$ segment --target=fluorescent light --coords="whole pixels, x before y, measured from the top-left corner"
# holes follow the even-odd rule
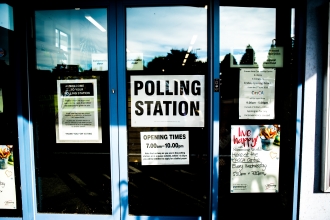
[[[197,35],[193,35],[192,40],[191,38],[191,43],[189,44],[193,45],[195,42],[197,38]]]
[[[186,63],[187,59],[185,59],[184,58],[183,63]]]
[[[209,7],[206,5],[203,7],[206,9]]]
[[[86,16],[84,17],[88,20],[95,26],[100,30],[103,32],[106,32],[106,30],[96,21],[90,16]]]
[[[188,52],[185,56],[185,59],[187,59],[189,55],[189,54]]]
[[[189,46],[187,53],[188,52],[189,54],[192,49],[192,46]]]

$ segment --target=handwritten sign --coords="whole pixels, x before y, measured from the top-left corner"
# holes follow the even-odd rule
[[[13,149],[13,145],[0,145],[0,209],[16,209],[16,194],[15,177],[14,168]]]
[[[265,69],[261,71],[257,69],[252,68],[248,69],[240,69],[240,79],[239,102],[239,119],[274,119],[275,117],[274,108],[275,104],[275,69]]]
[[[280,131],[280,125],[233,125],[231,128],[231,134],[232,138],[231,143],[231,193],[247,193],[270,192],[278,192],[279,188],[278,181],[279,167],[280,137],[279,139]]]

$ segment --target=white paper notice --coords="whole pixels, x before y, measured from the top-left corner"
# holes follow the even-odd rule
[[[134,70],[143,70],[143,53],[127,53],[127,70],[131,71]]]
[[[270,192],[278,192],[279,188],[279,165],[280,143],[279,133],[280,125],[265,125],[261,126],[257,125],[233,125],[231,128],[231,183],[230,189],[232,193],[247,193]]]
[[[3,99],[2,92],[2,88],[0,88],[0,113],[3,113]]]
[[[204,127],[204,75],[148,75],[146,76],[131,76],[131,127]]]
[[[108,61],[107,54],[105,53],[101,54],[92,54],[92,70],[95,71],[104,71],[108,70]]]
[[[165,132],[141,132],[141,157],[142,165],[178,165],[182,165],[189,164],[189,135],[188,131],[167,131]]]
[[[101,142],[99,135],[98,122],[97,86],[97,79],[85,79],[83,80],[57,80],[58,114],[58,132],[57,143],[64,141],[81,141],[85,142],[92,141],[97,141]]]
[[[275,117],[274,109],[275,95],[275,69],[265,69],[261,71],[257,69],[251,68],[250,69],[246,68],[240,70],[240,79],[239,102],[239,119],[274,119]]]
[[[8,157],[10,158],[3,159],[3,157],[0,157],[0,209],[16,209],[16,198],[15,179],[15,175],[14,171],[13,160],[11,156]],[[1,151],[5,150],[9,152],[10,148],[7,147],[10,146],[12,150],[12,145],[0,145]]]

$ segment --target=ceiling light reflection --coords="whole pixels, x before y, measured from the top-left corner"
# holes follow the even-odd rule
[[[84,17],[88,20],[101,31],[104,32],[106,32],[106,30],[96,21],[90,16],[88,16],[88,15]]]

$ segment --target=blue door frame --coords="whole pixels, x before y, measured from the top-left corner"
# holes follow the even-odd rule
[[[23,218],[4,218],[0,217],[0,219],[11,219],[15,220],[22,219],[46,219],[110,219],[140,219],[202,219],[202,217],[178,217],[148,216],[128,216],[127,157],[127,140],[126,131],[127,127],[126,110],[126,59],[125,24],[126,16],[125,11],[126,7],[141,6],[177,5],[181,4],[193,4],[201,1],[191,1],[187,0],[177,1],[154,1],[146,0],[144,1],[108,1],[106,6],[108,10],[108,28],[109,32],[108,36],[109,76],[109,105],[111,106],[110,119],[111,172],[112,186],[112,215],[89,215],[57,214],[46,214],[37,212],[37,205],[35,171],[34,156],[33,125],[33,119],[31,115],[29,90],[26,91],[21,88],[29,87],[28,78],[28,70],[23,75],[21,70],[17,75],[17,113],[19,141],[21,186],[22,196]],[[208,29],[207,33],[208,47],[208,61],[209,69],[207,77],[206,93],[209,101],[206,105],[208,112],[207,124],[209,133],[207,142],[209,146],[210,171],[209,214],[205,219],[219,219],[218,211],[219,149],[219,137],[220,117],[219,119],[220,96],[219,92],[214,91],[214,80],[219,78],[219,19],[220,15],[219,8],[219,0],[211,1],[208,2]],[[298,219],[299,183],[299,178],[301,134],[301,122],[303,94],[303,80],[300,76],[304,74],[298,74],[297,100],[296,141],[294,180],[293,206],[292,219]],[[305,14],[300,13],[296,20],[296,26],[301,32],[301,37],[304,33],[304,24],[299,23],[305,16]],[[297,58],[299,63],[304,63],[302,55]],[[304,72],[303,66],[297,72]],[[305,44],[304,40],[298,39],[300,43]],[[25,69],[20,66],[20,70]],[[26,33],[27,36],[32,33]]]

